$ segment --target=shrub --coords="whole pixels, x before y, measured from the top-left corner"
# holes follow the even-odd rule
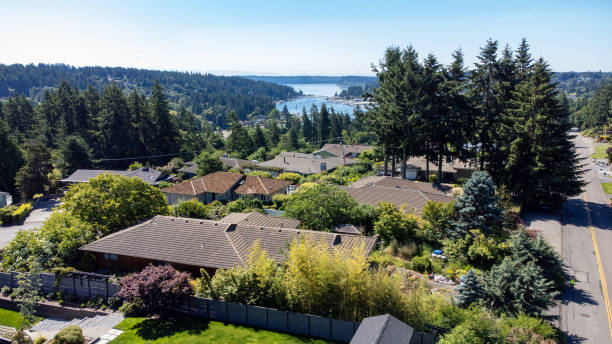
[[[0,222],[4,224],[5,225],[12,224],[13,222],[13,214],[17,209],[18,208],[14,205],[10,205],[2,208],[0,208]]]
[[[392,203],[386,202],[382,202],[378,209],[378,218],[374,225],[374,230],[386,243],[390,243],[394,238],[400,243],[405,243],[414,238],[419,228],[419,219],[413,214],[406,214]]]
[[[456,184],[460,186],[464,184],[467,180],[467,178],[463,177],[461,177],[456,179]]]
[[[33,195],[32,199],[35,200],[39,199],[43,197],[43,194],[39,193],[38,193],[34,195]],[[43,338],[45,337],[40,337]]]
[[[11,294],[11,288],[7,286],[3,286],[0,290],[0,292],[3,296],[7,296]]]
[[[32,210],[32,205],[29,203],[23,203],[14,211],[12,215],[13,219],[13,223],[17,224],[21,224]]]
[[[87,252],[83,254],[79,263],[79,269],[83,271],[90,272],[91,272],[95,271],[97,267],[96,262],[96,256],[91,253]]]
[[[429,183],[434,184],[438,184],[439,182],[437,175],[433,174],[430,174],[428,177],[428,179]]]
[[[47,340],[47,338],[43,336],[39,337],[34,341],[34,344],[44,344]]]
[[[53,339],[52,344],[81,344],[85,342],[85,340],[81,328],[75,325],[71,325],[66,327],[59,331]]]
[[[120,307],[122,305],[123,301],[120,297],[112,296],[108,298],[107,302],[108,306],[114,309],[116,309]]]
[[[298,184],[302,178],[302,176],[296,173],[286,172],[278,175],[277,179],[290,181],[296,184]]]
[[[189,281],[190,275],[187,273],[179,272],[169,265],[157,266],[149,265],[140,272],[132,274],[122,278],[120,282],[121,287],[117,296],[122,297],[129,302],[135,302],[140,299],[144,311],[151,314],[164,314],[179,305],[183,301],[185,297],[193,294],[193,290]]]
[[[261,200],[254,198],[240,198],[235,201],[229,202],[226,207],[228,212],[244,212],[251,211],[259,209],[263,209],[263,203]]]
[[[204,204],[196,200],[187,200],[189,201],[180,202],[177,206],[173,207],[172,212],[174,216],[179,216],[184,217],[204,219],[211,219],[210,208]]]
[[[137,162],[132,163],[128,168],[129,171],[133,171],[145,167],[142,164],[142,163],[135,161]]]
[[[136,300],[132,302],[125,302],[118,308],[120,312],[124,313],[127,316],[134,316],[147,315],[145,314],[144,313],[144,307],[141,301],[140,300]]]
[[[424,257],[420,256],[418,257],[414,257],[411,261],[412,269],[418,271],[422,273],[426,273],[432,269],[432,264],[431,260],[427,257]]]
[[[21,328],[17,330],[17,331],[11,338],[11,343],[18,344],[32,344],[33,342],[31,338],[25,331],[23,328]]]
[[[272,178],[272,174],[270,172],[262,171],[253,171],[245,173],[246,175],[263,177],[264,178]]]

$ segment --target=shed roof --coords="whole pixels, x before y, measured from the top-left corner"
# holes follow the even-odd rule
[[[388,314],[364,318],[349,344],[409,344],[414,332],[413,328],[394,317]]]

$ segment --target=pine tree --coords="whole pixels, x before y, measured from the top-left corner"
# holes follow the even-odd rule
[[[154,127],[155,135],[151,141],[154,142],[153,146],[155,149],[154,153],[161,154],[172,152],[176,150],[175,143],[176,143],[175,138],[177,137],[176,130],[170,116],[167,100],[161,85],[156,81],[152,89],[149,101],[149,106],[151,113],[151,121]]]
[[[327,141],[330,137],[330,115],[324,102],[321,106],[319,113],[320,115],[319,130],[321,143],[319,144],[321,145],[327,142]]]
[[[84,139],[79,136],[72,135],[67,137],[66,137],[60,148],[60,164],[63,175],[66,176],[72,173],[78,169],[92,168],[91,151]]]
[[[43,144],[37,141],[29,141],[24,145],[25,151],[25,164],[18,171],[15,178],[17,187],[21,194],[23,200],[30,200],[34,194],[46,192],[50,184],[49,175],[53,168],[51,161],[51,154],[48,148]]]
[[[476,171],[472,175],[466,182],[463,187],[463,194],[458,197],[455,202],[455,211],[457,215],[453,236],[457,238],[461,238],[472,229],[479,229],[486,233],[490,231],[499,224],[501,217],[501,210],[497,205],[497,200],[495,194],[495,186],[491,178],[487,172],[483,171]]]
[[[312,132],[312,138],[311,143],[315,144],[316,145],[321,145],[320,124],[320,116],[319,111],[315,104],[313,103],[310,109],[310,116],[313,129]]]
[[[231,151],[238,152],[241,158],[245,158],[249,155],[254,151],[253,143],[246,129],[242,125],[239,120],[238,117],[234,111],[231,111],[229,115],[229,119],[231,122],[231,126],[230,128],[231,132],[227,140],[228,147]]]
[[[280,130],[278,126],[278,124],[276,120],[270,120],[266,121],[268,131],[268,141],[270,142],[270,146],[275,148],[278,144],[280,140]]]
[[[149,156],[153,148],[155,136],[155,131],[147,106],[146,100],[143,95],[142,96],[136,88],[129,95],[127,99],[127,105],[130,112],[132,130],[134,134],[133,140],[133,145],[130,150],[133,156]]]
[[[265,134],[260,126],[257,126],[254,131],[252,141],[253,139],[254,148],[257,149],[261,147],[268,148],[268,142],[265,136]]]
[[[125,150],[133,144],[132,135],[130,131],[130,113],[125,99],[122,92],[116,84],[113,83],[105,88],[102,98],[99,122],[100,138],[100,143],[102,155],[107,158],[115,158],[126,157]]]
[[[21,168],[24,163],[23,157],[21,151],[18,147],[15,139],[10,134],[8,126],[4,120],[0,119],[0,156],[2,157],[0,160],[0,190],[11,193],[17,201],[17,198],[15,184],[15,178],[19,169]],[[0,103],[0,108],[2,107]]]
[[[459,286],[455,287],[455,290],[459,293],[455,297],[455,302],[459,307],[466,308],[470,305],[478,300],[482,297],[482,292],[478,278],[473,269],[469,269],[463,280]]]
[[[312,122],[309,117],[307,113],[305,108],[303,108],[302,111],[302,135],[308,143],[313,141],[313,129]]]

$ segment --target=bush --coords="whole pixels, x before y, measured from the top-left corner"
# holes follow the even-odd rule
[[[270,172],[262,171],[253,171],[245,173],[246,175],[263,177],[264,178],[272,178],[272,174]]]
[[[61,329],[53,339],[52,344],[81,344],[85,342],[85,340],[81,328],[75,325],[71,325]]]
[[[429,183],[434,184],[438,184],[439,182],[437,175],[433,174],[430,174],[428,177],[428,179]]]
[[[127,316],[135,316],[146,315],[144,311],[144,307],[141,301],[140,300],[136,300],[132,302],[124,302],[118,309],[119,311],[123,313]]]
[[[418,257],[414,257],[411,261],[412,269],[418,271],[422,273],[426,273],[432,270],[432,263],[430,259],[428,257],[420,256]]]
[[[263,209],[263,203],[261,200],[254,198],[240,198],[235,201],[229,202],[226,207],[228,212],[246,212],[261,209]]]
[[[120,282],[121,287],[117,296],[122,297],[132,303],[142,301],[142,309],[149,314],[164,314],[180,305],[185,297],[193,294],[193,289],[189,281],[190,275],[184,272],[179,272],[169,265],[157,266],[149,265],[140,272],[132,274],[122,278]]]
[[[16,344],[32,344],[33,342],[31,338],[25,331],[23,328],[21,328],[17,330],[17,331],[11,338],[11,343]]]
[[[172,209],[172,212],[174,216],[203,219],[211,219],[210,208],[204,204],[196,200],[190,200],[181,202]]]
[[[298,184],[302,178],[302,176],[296,173],[286,172],[278,175],[277,179],[290,181],[296,184]]]
[[[5,225],[12,224],[13,222],[13,214],[17,209],[18,208],[14,205],[10,205],[2,208],[0,208],[0,222]]]
[[[96,263],[96,256],[91,253],[87,252],[82,255],[79,265],[79,268],[81,271],[92,272],[96,271],[97,266]]]
[[[128,168],[129,171],[133,171],[145,167],[139,162],[135,162],[131,164],[130,165]]]
[[[14,224],[19,224],[23,223],[25,219],[31,211],[33,206],[29,203],[23,203],[14,211],[12,215]]]
[[[47,340],[47,338],[43,336],[39,337],[34,341],[34,344],[44,344]]]
[[[389,243],[394,239],[401,243],[405,243],[414,238],[419,228],[419,220],[413,213],[405,214],[403,210],[398,209],[393,203],[386,202],[382,202],[378,209],[378,218],[374,225],[374,231],[381,236],[384,242]]]
[[[7,286],[3,286],[0,290],[0,292],[3,296],[7,296],[11,294],[11,288]]]

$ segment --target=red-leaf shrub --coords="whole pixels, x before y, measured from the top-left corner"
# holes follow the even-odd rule
[[[185,297],[195,294],[189,281],[190,277],[188,273],[176,271],[173,267],[168,265],[158,266],[149,265],[140,272],[123,277],[120,281],[121,288],[117,295],[126,299],[130,302],[142,304],[143,311],[149,314],[163,314],[173,309],[178,305],[185,301]]]

